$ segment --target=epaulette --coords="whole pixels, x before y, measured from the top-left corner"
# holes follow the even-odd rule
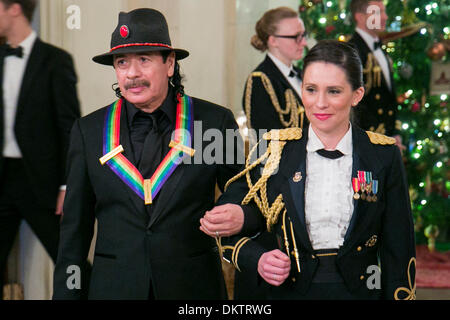
[[[284,141],[293,140],[297,140],[301,139],[302,135],[302,129],[300,128],[288,128],[284,129],[274,129],[268,132],[267,132],[263,135],[263,139],[266,140]]]
[[[396,143],[396,142],[395,138],[390,137],[377,133],[372,132],[370,131],[366,131],[367,134],[371,142],[371,143],[375,144],[386,145],[392,145]]]
[[[266,75],[262,72],[258,71],[253,71],[251,74],[252,77],[260,77],[264,75],[264,76]]]

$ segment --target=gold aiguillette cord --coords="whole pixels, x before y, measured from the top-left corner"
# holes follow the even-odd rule
[[[287,235],[286,224],[286,214],[287,210],[285,209],[283,213],[283,223],[282,228],[284,235],[284,242],[286,250],[288,257],[290,257],[289,243]]]
[[[297,266],[298,272],[300,273],[301,271],[299,258],[299,254],[296,243],[293,226],[292,221],[290,221],[290,223],[291,235],[294,247],[294,254]]]

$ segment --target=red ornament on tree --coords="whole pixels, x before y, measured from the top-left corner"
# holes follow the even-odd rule
[[[331,25],[328,25],[325,29],[326,33],[330,34],[331,33],[336,29],[335,26]]]
[[[411,110],[413,112],[418,112],[420,109],[420,105],[417,101],[412,105]]]

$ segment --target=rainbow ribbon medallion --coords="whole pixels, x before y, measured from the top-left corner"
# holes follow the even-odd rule
[[[106,163],[115,174],[142,199],[144,200],[146,205],[151,203],[162,187],[180,163],[185,153],[193,156],[195,150],[191,149],[191,140],[193,128],[193,113],[192,98],[186,95],[178,97],[176,120],[176,125],[174,139],[170,144],[170,150],[158,167],[150,179],[144,179],[136,167],[122,154],[123,148],[120,144],[119,140],[120,134],[120,115],[124,99],[119,99],[108,107],[105,118],[103,141],[103,151],[104,155],[100,159],[102,166]]]

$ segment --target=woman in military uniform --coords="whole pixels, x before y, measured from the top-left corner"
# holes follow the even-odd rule
[[[305,57],[302,91],[303,102],[310,124],[303,129],[295,128],[271,131],[263,137],[269,141],[268,151],[254,162],[251,151],[245,170],[228,182],[228,192],[243,195],[241,206],[232,206],[236,210],[245,212],[246,228],[252,223],[259,224],[261,230],[268,229],[276,240],[276,245],[270,249],[264,248],[250,238],[240,235],[217,239],[223,257],[231,262],[240,271],[253,272],[255,278],[262,279],[271,286],[267,298],[275,299],[415,299],[415,246],[412,217],[405,173],[398,147],[394,145],[395,139],[379,134],[364,131],[349,122],[351,110],[364,96],[361,62],[356,51],[347,44],[332,40],[319,42]]]
[[[264,60],[249,76],[245,86],[243,98],[243,106],[248,122],[248,126],[256,130],[263,129],[278,129],[290,127],[301,127],[303,109],[301,105],[301,71],[293,63],[302,58],[304,46],[306,45],[306,35],[304,25],[296,11],[286,7],[280,7],[266,12],[255,26],[256,33],[251,40],[251,45],[256,49],[267,54]]]

